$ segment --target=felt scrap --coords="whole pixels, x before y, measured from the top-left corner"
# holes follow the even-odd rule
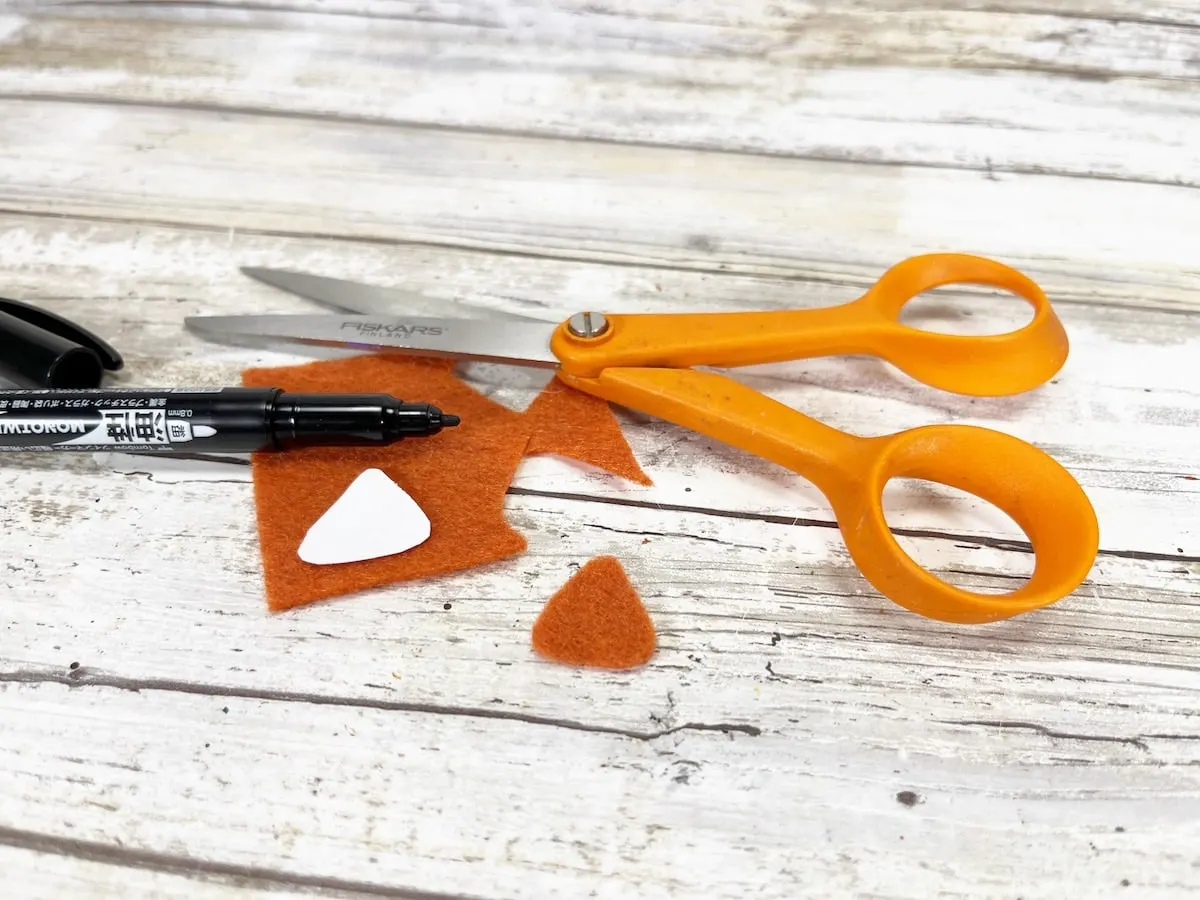
[[[487,398],[453,374],[453,360],[380,355],[313,361],[291,366],[247,369],[241,377],[245,386],[278,387],[288,391],[383,392],[408,401],[428,402],[460,417],[462,424],[432,437],[410,439],[385,447],[317,447],[253,454],[252,465],[256,517],[268,609],[280,611],[381,586],[474,568],[509,558],[525,550],[526,539],[504,521],[504,496],[531,442],[537,452],[556,452],[647,484],[607,403],[553,381],[525,413],[518,413]],[[310,565],[296,554],[309,529],[365,470],[373,468],[381,470],[414,500],[430,519],[430,537],[424,543],[398,555],[333,565]],[[553,424],[560,414],[567,423],[561,434]]]
[[[656,635],[654,626],[641,600],[618,560],[611,556],[599,556],[587,562],[547,602],[531,630],[532,645],[536,652],[549,659],[570,665],[617,669],[633,668],[648,661],[655,651]]]
[[[638,464],[609,405],[606,401],[552,380],[530,405],[525,414],[531,418],[531,432],[526,454],[567,456],[599,467],[633,482],[645,485],[653,483]]]
[[[400,398],[433,403],[471,423],[430,437],[402,441],[389,447],[315,447],[253,455],[252,464],[255,503],[268,607],[278,611],[407,579],[417,579],[493,562],[525,550],[526,540],[503,520],[502,499],[523,454],[525,442],[520,415],[482,396],[453,375],[450,361],[356,357],[275,368],[247,370],[242,377],[246,386],[274,386],[293,391],[385,392]],[[298,558],[297,551],[307,530],[366,468],[380,469],[414,499],[431,521],[431,539],[403,554],[334,566],[313,566]]]

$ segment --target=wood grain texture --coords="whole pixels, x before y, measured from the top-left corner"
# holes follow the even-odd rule
[[[1192,235],[1200,229],[1200,194],[1167,186],[1022,175],[993,180],[976,173],[755,157],[671,148],[605,147],[532,138],[282,119],[254,114],[231,116],[215,112],[0,100],[0,176],[8,185],[4,210],[153,224],[194,224],[236,231],[453,246],[531,255],[681,267],[715,273],[788,274],[806,257],[837,266],[866,265],[863,286],[909,253],[945,249],[984,253],[1020,265],[1049,258],[1098,279],[1125,280],[1109,271],[1166,269],[1192,290]],[[72,143],[86,139],[93,152],[81,156]],[[1116,228],[1116,215],[1139,227]]]
[[[129,360],[119,384],[230,384],[243,368],[297,357],[204,343],[181,328],[187,314],[311,310],[311,305],[243,278],[238,265],[282,265],[419,291],[424,314],[454,302],[553,320],[578,308],[741,309],[828,305],[853,297],[901,257],[931,249],[977,252],[1021,266],[1047,289],[1071,335],[1072,355],[1060,378],[1026,397],[984,402],[935,393],[870,360],[821,360],[742,371],[744,381],[839,428],[868,435],[938,421],[969,421],[1014,433],[1051,451],[1081,480],[1101,515],[1102,554],[1084,587],[1061,604],[1017,620],[969,630],[920,619],[876,595],[849,562],[823,498],[798,477],[664,424],[622,412],[624,430],[655,486],[645,490],[552,457],[523,462],[505,511],[530,542],[528,554],[480,571],[382,590],[273,617],[264,610],[247,467],[228,461],[168,463],[114,456],[0,458],[0,862],[21,896],[644,897],[1185,897],[1200,892],[1200,589],[1198,322],[1197,12],[1193,3],[1135,0],[908,3],[393,2],[256,2],[0,3],[0,291],[74,317],[113,340]],[[647,669],[628,673],[580,672],[536,659],[527,634],[543,603],[584,560],[604,552],[621,558],[660,630],[660,649]],[[888,487],[889,519],[916,560],[960,584],[999,591],[1032,566],[1013,523],[967,496],[905,483]],[[981,333],[1018,323],[1020,312],[969,291],[920,300],[914,322]],[[474,365],[463,376],[499,402],[523,408],[545,376]]]
[[[714,277],[709,273],[575,262],[423,246],[356,245],[250,234],[98,224],[65,234],[59,219],[0,218],[0,263],[9,273],[10,291],[110,334],[130,359],[129,377],[140,383],[234,383],[247,359],[259,365],[286,358],[209,344],[181,329],[183,316],[205,311],[237,313],[252,303],[265,311],[301,311],[312,305],[248,280],[236,270],[239,265],[291,265],[415,290],[429,297],[426,314],[461,296],[479,307],[559,319],[584,301],[627,310],[646,301],[663,310],[804,306],[836,303],[860,289],[856,278],[817,266],[795,276]],[[1170,512],[1196,491],[1194,441],[1196,392],[1177,377],[1195,354],[1197,327],[1173,302],[1186,303],[1185,292],[1122,299],[1059,296],[1054,285],[1074,282],[1049,270],[1041,279],[1055,297],[1073,340],[1072,359],[1056,383],[1026,397],[983,402],[934,392],[872,360],[821,360],[743,370],[738,378],[823,420],[854,433],[879,434],[930,422],[965,421],[1006,430],[1046,447],[1072,469],[1099,508],[1105,551],[1178,557],[1199,555],[1194,536],[1180,531]],[[640,419],[627,436],[656,486],[648,489],[550,462],[526,460],[515,485],[568,493],[582,491],[610,501],[829,521],[824,499],[796,476],[687,432]],[[952,522],[954,534],[1021,536],[1013,525],[965,497],[948,511],[930,512],[921,493],[897,487],[887,498],[897,527],[936,527]],[[524,408],[546,377],[493,366],[464,368],[473,386],[516,408]],[[953,310],[966,308],[970,331],[994,331],[1019,318],[1008,305],[984,307],[962,295],[950,295],[952,308],[933,306],[926,325],[963,329]],[[1149,459],[1141,448],[1149,433],[1155,434],[1155,454]],[[1155,360],[1144,360],[1146,342],[1156,345]]]
[[[605,2],[303,3],[69,3],[14,18],[7,44],[0,46],[0,91],[14,96],[87,97],[110,103],[190,104],[213,108],[270,110],[279,114],[490,130],[878,163],[899,163],[990,172],[1043,172],[1197,185],[1200,110],[1191,83],[1200,72],[1199,16],[1191,5],[1070,3],[938,4],[918,11],[894,0],[867,3],[627,4]]]

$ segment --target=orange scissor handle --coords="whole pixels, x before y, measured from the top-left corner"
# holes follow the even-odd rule
[[[676,368],[696,366],[729,367],[764,364],[816,356],[862,354],[883,358],[914,378],[942,390],[983,396],[1018,393],[1036,387],[1055,375],[1066,360],[1069,347],[1065,331],[1041,288],[1021,272],[990,259],[960,254],[935,254],[912,257],[892,267],[860,298],[835,307],[763,312],[659,314],[606,314],[609,328],[598,337],[576,339],[564,323],[555,331],[551,346],[567,375],[596,378],[605,368],[638,366]],[[902,306],[923,292],[952,284],[972,284],[996,287],[1017,295],[1033,307],[1033,319],[1021,328],[1004,334],[969,336],[935,333],[899,323]]]
[[[1098,524],[1091,503],[1071,475],[1046,453],[1012,436],[973,426],[941,425],[921,427],[882,437],[858,438],[829,427],[727,377],[715,373],[661,368],[615,368],[603,370],[597,378],[580,378],[560,370],[558,377],[575,388],[681,425],[791,469],[814,483],[829,499],[851,557],[867,580],[886,596],[907,609],[933,619],[966,624],[993,622],[1054,603],[1074,591],[1089,572],[1098,550]],[[979,496],[1007,513],[1028,536],[1036,559],[1033,574],[1021,588],[1004,595],[974,593],[950,584],[916,564],[897,542],[885,519],[881,495],[889,478],[918,478],[946,484]]]

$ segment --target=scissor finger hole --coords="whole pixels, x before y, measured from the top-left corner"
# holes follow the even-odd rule
[[[947,583],[964,590],[982,594],[1000,595],[1016,591],[1033,576],[1034,560],[1027,536],[1008,514],[985,499],[961,489],[919,478],[893,477],[885,483],[881,500],[885,520],[896,541],[915,563]]]
[[[906,301],[899,311],[898,321],[908,327],[933,333],[969,336],[1007,334],[1024,328],[1032,322],[1036,311],[1032,303],[1024,297],[1002,289],[970,285],[955,285],[931,289],[915,296]]]

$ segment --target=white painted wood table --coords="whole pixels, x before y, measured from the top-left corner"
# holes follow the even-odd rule
[[[1054,0],[678,3],[637,0],[118,2],[0,3],[0,293],[41,304],[99,330],[128,356],[119,384],[235,384],[242,367],[300,359],[204,343],[181,328],[186,314],[313,309],[240,276],[238,265],[287,266],[418,290],[431,298],[553,318],[581,308],[740,309],[827,305],[851,298],[900,258],[937,249],[985,254],[1024,269],[1048,291],[1072,337],[1072,356],[1058,379],[1025,397],[983,402],[927,390],[878,362],[837,358],[746,372],[745,380],[833,425],[863,435],[952,420],[996,427],[1047,448],[1079,478],[1101,517],[1102,552],[1086,584],[1055,607],[986,627],[947,626],[909,613],[872,591],[848,560],[823,498],[801,478],[661,423],[622,413],[623,428],[656,486],[645,491],[553,458],[526,461],[507,501],[507,517],[529,538],[529,553],[493,567],[273,615],[266,611],[246,466],[151,467],[139,459],[5,455],[0,461],[0,861],[7,897],[216,897],[275,895],[442,897],[1176,897],[1200,892],[1200,394],[1200,9],[1193,0]],[[646,669],[614,674],[555,666],[530,651],[529,626],[574,565],[603,552],[623,559],[660,631],[660,649]],[[1014,525],[964,496],[901,484],[888,491],[889,517],[918,561],[965,585],[1008,587],[1031,567]],[[519,409],[538,385],[512,368],[475,367],[470,382]],[[973,331],[1018,323],[1023,309],[956,302]]]

